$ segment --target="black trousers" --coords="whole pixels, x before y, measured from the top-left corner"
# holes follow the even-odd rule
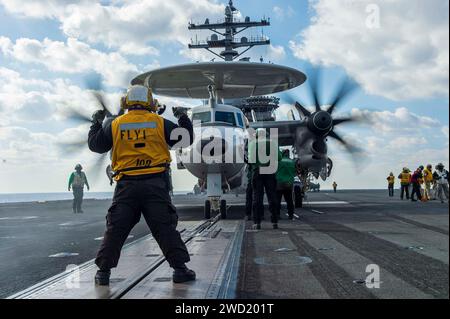
[[[132,229],[139,221],[142,214],[154,237],[167,260],[172,268],[181,266],[190,260],[189,254],[185,245],[181,238],[180,233],[176,230],[178,219],[176,208],[172,205],[169,193],[169,186],[166,174],[155,174],[154,177],[143,179],[120,180],[117,184],[114,195],[113,202],[106,217],[106,230],[102,244],[97,254],[95,262],[101,270],[107,270],[116,267],[118,263],[123,245]]]
[[[83,187],[72,187],[73,195],[74,196],[73,203],[73,212],[76,213],[81,213],[82,211],[82,205],[84,193]]]
[[[393,184],[389,184],[388,187],[389,197],[393,197],[394,195],[394,186]]]
[[[414,200],[415,195],[416,195],[418,200],[422,200],[421,187],[419,183],[413,183],[412,186],[411,200]]]
[[[281,204],[283,196],[287,204],[288,215],[292,217],[294,213],[293,191],[292,187],[290,188],[285,188],[277,190],[278,201],[278,205],[279,209],[278,212],[278,216],[282,215],[281,214]]]
[[[252,180],[253,188],[253,220],[255,224],[261,224],[261,218],[264,214],[264,192],[266,193],[268,200],[269,204],[269,208],[271,215],[271,223],[278,223],[278,210],[277,187],[277,182],[275,174],[270,174],[268,175],[255,173]]]
[[[405,194],[406,194],[406,199],[409,199],[410,198],[409,193],[409,185],[406,185],[402,184],[401,187],[401,196],[400,194],[401,199],[403,199]]]
[[[253,194],[253,190],[252,183],[251,179],[249,179],[246,190],[246,207],[245,212],[246,210],[246,216],[247,216],[251,217],[252,215]]]

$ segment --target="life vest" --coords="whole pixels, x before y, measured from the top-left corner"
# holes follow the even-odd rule
[[[408,173],[403,172],[400,177],[402,185],[403,184],[408,184],[410,183],[411,175],[412,174]]]
[[[290,187],[293,185],[296,174],[296,172],[295,161],[289,158],[283,158],[279,163],[276,178],[277,178],[278,186],[281,188],[285,188]]]
[[[164,120],[160,115],[143,110],[134,110],[115,119],[112,123],[113,148],[112,153],[112,168],[115,173],[115,180],[120,180],[125,175],[131,176],[152,174],[164,172],[171,161],[169,148],[166,142],[164,131]]]
[[[395,177],[393,176],[389,176],[387,179],[389,184],[391,184],[391,185],[395,183]]]
[[[447,184],[448,182],[448,171],[444,170],[442,171],[436,170],[435,173],[437,176],[437,183],[440,184]]]
[[[74,175],[72,183],[72,187],[84,187],[86,179],[84,174],[83,172],[77,173],[79,172],[74,172]]]
[[[433,181],[433,175],[431,171],[427,169],[424,169],[423,175],[424,177],[425,182],[429,183]]]

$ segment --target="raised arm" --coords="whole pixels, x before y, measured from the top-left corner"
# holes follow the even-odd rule
[[[112,132],[111,123],[106,124],[104,128],[101,123],[96,122],[91,126],[88,137],[88,141],[89,149],[94,152],[102,154],[107,152],[111,150],[113,145]]]
[[[178,120],[178,125],[164,118],[164,131],[166,142],[171,148],[176,145],[182,147],[186,147],[190,146],[193,142],[193,126],[191,121],[186,114],[182,114]],[[189,139],[183,142],[182,139],[185,135],[181,135],[177,134],[175,130],[179,128],[183,129],[187,132]],[[170,138],[173,132],[173,138]],[[177,144],[181,142],[181,144]]]

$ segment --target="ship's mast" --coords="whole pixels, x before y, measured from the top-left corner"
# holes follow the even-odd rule
[[[189,46],[190,49],[205,49],[220,58],[226,61],[232,61],[238,58],[255,46],[269,45],[271,40],[263,35],[255,37],[248,38],[244,36],[239,39],[234,36],[250,28],[270,26],[270,19],[263,19],[260,21],[251,21],[249,17],[246,17],[244,21],[239,21],[235,19],[235,15],[238,11],[234,6],[232,0],[230,0],[228,5],[225,9],[225,19],[214,24],[209,23],[211,22],[207,18],[204,24],[198,24],[190,23],[188,28],[191,30],[211,30],[214,34],[205,41],[193,41]],[[218,48],[222,48],[225,49],[218,54],[212,50]],[[240,53],[237,49],[241,48],[245,48]]]

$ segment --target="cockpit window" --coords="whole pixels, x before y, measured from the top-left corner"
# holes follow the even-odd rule
[[[192,121],[194,122],[209,123],[211,122],[211,112],[207,111],[209,112],[204,112],[194,113],[192,117]]]
[[[236,126],[235,112],[227,112],[217,111],[215,114],[215,121],[218,122],[222,122],[230,124],[234,126]]]
[[[238,125],[243,128],[244,126],[243,120],[242,118],[242,114],[240,113],[235,114],[237,115]]]

